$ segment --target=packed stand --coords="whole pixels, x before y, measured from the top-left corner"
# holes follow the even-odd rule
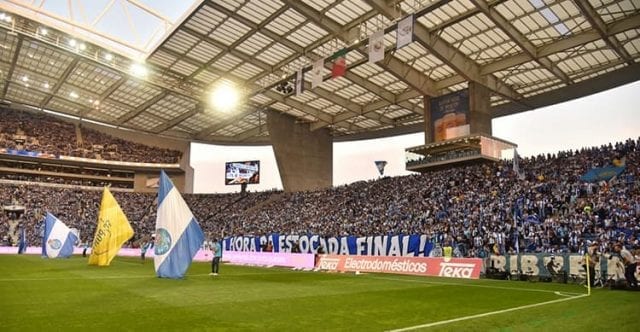
[[[360,182],[336,188],[310,192],[288,193],[280,200],[243,214],[221,216],[215,223],[222,225],[226,234],[261,235],[272,233],[299,234],[313,233],[327,236],[401,234],[425,234],[435,243],[451,243],[463,256],[484,256],[490,253],[539,252],[581,252],[589,241],[599,240],[603,251],[610,251],[611,243],[621,241],[632,247],[637,247],[640,228],[640,195],[637,181],[639,154],[637,141],[629,140],[618,144],[531,157],[520,161],[521,174],[514,172],[511,161],[457,168],[424,174],[380,179],[375,181]],[[626,170],[618,179],[600,183],[584,183],[579,177],[593,167],[602,167],[620,160],[626,161]]]
[[[89,128],[81,128],[84,145],[83,146],[86,151],[91,151],[96,156],[100,156],[100,159],[109,160],[124,161],[122,160],[151,163],[178,163],[181,157],[181,152],[175,150],[152,147],[118,138]]]
[[[0,148],[15,149],[20,149],[56,155],[69,155],[75,147],[76,137],[74,125],[44,114],[38,114],[27,112],[4,109],[0,108],[0,117],[2,120],[0,123]]]
[[[92,129],[84,128],[80,129],[82,144],[78,144],[78,133],[74,124],[60,120],[50,115],[0,108],[0,145],[0,149],[23,150],[42,153],[51,156],[68,156],[107,160],[153,163],[178,163],[181,157],[180,151],[154,147],[132,142],[108,135]]]
[[[206,232],[215,236],[283,234],[317,234],[327,236],[365,236],[395,234],[425,234],[433,243],[454,245],[459,255],[484,257],[490,253],[541,252],[557,253],[582,251],[590,241],[599,241],[602,252],[610,252],[611,243],[619,241],[632,248],[639,248],[638,237],[640,230],[640,188],[638,184],[640,153],[637,141],[627,140],[626,142],[575,151],[568,151],[522,159],[519,163],[520,172],[515,172],[510,161],[457,168],[428,173],[366,181],[319,191],[290,193],[270,192],[239,194],[183,195]],[[0,196],[3,200],[20,199],[29,209],[23,221],[36,229],[43,212],[47,209],[81,230],[84,236],[93,234],[100,198],[100,191],[58,190],[42,187],[1,185]],[[129,218],[136,233],[132,246],[140,236],[153,234],[155,224],[156,194],[114,193]],[[586,183],[579,178],[590,169],[612,164],[625,165],[625,171],[618,177],[608,182]]]

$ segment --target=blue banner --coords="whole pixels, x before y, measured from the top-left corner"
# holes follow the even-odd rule
[[[2,153],[12,155],[41,158],[48,158],[52,159],[54,158],[58,158],[57,156],[49,153],[45,153],[34,151],[25,150],[7,149],[0,149],[0,153]]]
[[[625,167],[623,166],[619,167],[611,166],[607,166],[609,167],[595,168],[590,170],[581,177],[581,181],[591,182],[608,181],[614,177],[617,176],[624,171]]]
[[[292,252],[295,245],[301,253],[317,253],[322,246],[324,253],[328,254],[351,255],[396,256],[428,256],[434,246],[425,235],[386,235],[362,237],[351,236],[335,237],[324,237],[317,235],[286,235],[276,233],[266,236],[257,237],[245,236],[228,237],[223,240],[224,250],[243,251],[262,251],[261,248],[268,242],[272,243],[274,252]]]

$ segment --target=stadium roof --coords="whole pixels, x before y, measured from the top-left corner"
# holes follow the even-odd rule
[[[197,2],[188,14],[170,19],[146,5],[152,1],[133,0],[105,1],[104,8],[118,3],[123,8],[136,8],[160,21],[177,25],[162,28],[169,34],[153,48],[134,47],[145,61],[114,44],[124,41],[111,36],[105,42],[94,38],[107,33],[94,26],[66,26],[48,20],[57,15],[19,11],[17,7],[36,8],[45,1],[0,1],[0,92],[4,100],[59,112],[84,119],[161,135],[208,142],[249,144],[268,141],[265,110],[270,109],[290,114],[311,125],[312,130],[329,127],[336,140],[376,137],[423,130],[422,94],[436,96],[466,88],[469,80],[490,88],[494,116],[503,116],[579,97],[640,79],[640,3],[634,0],[611,1],[475,0],[432,1],[424,0],[387,1],[383,0],[233,0]],[[218,111],[206,102],[212,87],[233,83],[241,92],[242,104],[228,112]],[[397,21],[409,14],[415,15],[414,42],[400,49],[395,49]],[[384,28],[385,59],[374,64],[368,62],[368,36]],[[331,55],[347,47],[347,70],[344,77],[331,79]],[[324,59],[324,83],[311,89],[311,67],[318,59]],[[296,71],[306,70],[303,93],[297,97],[294,91]]]

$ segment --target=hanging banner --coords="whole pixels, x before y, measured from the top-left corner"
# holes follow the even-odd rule
[[[369,40],[368,51],[369,60],[368,58],[369,63],[374,63],[380,61],[384,59],[384,54],[385,50],[384,43],[384,30],[380,30],[370,35]]]
[[[346,71],[346,60],[347,50],[348,49],[344,48],[340,50],[333,54],[332,59],[333,63],[332,68],[332,78],[336,78],[344,76]]]
[[[396,49],[399,49],[413,42],[414,15],[410,15],[399,21],[397,27],[396,45]]]
[[[314,88],[322,84],[323,80],[323,76],[324,58],[315,61],[312,70],[312,88]]]

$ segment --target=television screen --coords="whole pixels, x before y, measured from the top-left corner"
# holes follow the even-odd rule
[[[258,184],[259,182],[260,161],[254,161],[226,162],[225,167],[225,185],[234,185],[246,183],[247,184]]]

